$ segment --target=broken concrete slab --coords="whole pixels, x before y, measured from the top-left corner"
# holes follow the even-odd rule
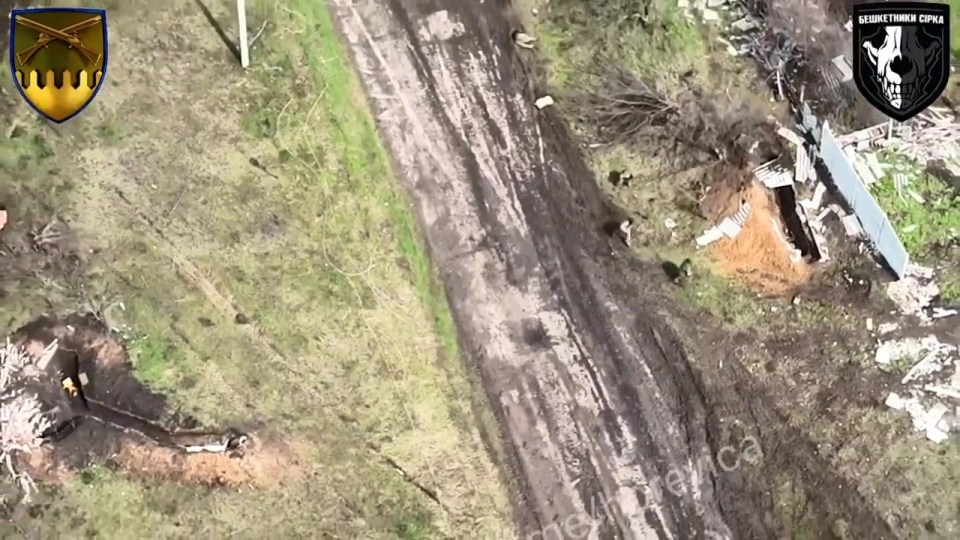
[[[909,263],[902,279],[887,284],[887,295],[898,307],[902,313],[909,315],[916,315],[922,318],[925,317],[924,311],[940,292],[938,285],[932,280],[933,274],[932,269]]]
[[[792,144],[796,146],[802,146],[804,142],[800,135],[793,130],[785,127],[780,127],[777,132],[778,135],[786,140]]]

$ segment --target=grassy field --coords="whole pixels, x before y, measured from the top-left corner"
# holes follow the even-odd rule
[[[11,180],[0,192],[12,214],[6,235],[22,234],[57,217],[68,226],[84,264],[72,275],[39,271],[0,304],[0,321],[7,332],[50,308],[64,313],[85,306],[102,313],[125,333],[139,378],[168,393],[177,406],[208,423],[242,425],[262,421],[304,450],[307,457],[300,480],[272,490],[225,492],[138,481],[104,467],[55,492],[43,518],[16,525],[22,531],[55,536],[96,533],[107,538],[204,536],[386,538],[486,537],[510,533],[508,495],[487,447],[494,431],[470,376],[460,360],[452,321],[402,194],[393,179],[364,100],[322,1],[256,2],[250,8],[250,27],[265,25],[252,50],[253,66],[244,73],[194,0],[163,3],[106,1],[110,22],[110,63],[105,86],[90,109],[64,126],[49,126],[18,102],[15,127],[0,142],[0,165]],[[234,3],[222,0],[207,5],[228,36],[235,33]],[[400,475],[389,460],[440,496],[438,505]]]

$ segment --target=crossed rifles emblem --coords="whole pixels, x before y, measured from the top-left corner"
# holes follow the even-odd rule
[[[28,61],[39,51],[55,41],[62,41],[79,52],[89,60],[90,64],[96,65],[103,55],[86,47],[78,36],[79,32],[101,24],[103,18],[98,15],[61,29],[53,28],[22,16],[14,18],[17,24],[41,33],[36,43],[15,54],[20,65],[24,65]]]

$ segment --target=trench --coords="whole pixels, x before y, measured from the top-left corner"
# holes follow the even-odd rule
[[[819,261],[822,257],[809,226],[800,216],[796,192],[792,185],[774,188],[776,199],[781,217],[787,229],[791,243],[800,251],[803,258],[807,263],[813,263]]]
[[[42,433],[41,437],[50,442],[63,441],[85,422],[94,421],[128,434],[154,443],[162,447],[187,452],[189,447],[210,446],[218,449],[206,451],[227,451],[237,448],[245,439],[244,435],[231,430],[221,431],[198,429],[172,430],[155,421],[148,419],[129,411],[125,411],[94,397],[86,395],[79,355],[72,353],[59,355],[54,371],[58,380],[69,380],[76,390],[74,394],[65,390],[68,405],[73,414]],[[98,377],[107,377],[111,375],[101,372]]]

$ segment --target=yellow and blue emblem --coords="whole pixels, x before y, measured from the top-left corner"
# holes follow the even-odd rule
[[[76,116],[94,99],[102,85],[106,74],[107,60],[107,27],[105,10],[80,8],[13,9],[10,16],[10,62],[15,84],[22,97],[40,114],[53,122],[62,123]]]

